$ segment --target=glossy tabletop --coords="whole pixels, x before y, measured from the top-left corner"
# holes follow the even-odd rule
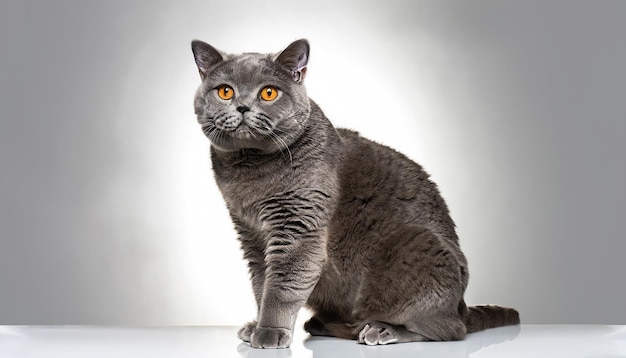
[[[400,344],[372,347],[360,345],[353,341],[330,338],[311,337],[300,329],[296,331],[293,344],[289,349],[275,350],[263,350],[253,349],[236,338],[237,327],[178,327],[144,328],[73,326],[0,326],[0,357],[5,358],[61,358],[115,357],[119,358],[158,357],[236,357],[240,358],[269,357],[363,358],[406,357],[444,357],[448,358],[469,357],[477,358],[494,357],[626,357],[626,326],[588,325],[523,325],[489,330],[469,335],[464,341],[452,342],[431,342]]]

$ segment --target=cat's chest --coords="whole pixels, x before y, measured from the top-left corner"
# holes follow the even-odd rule
[[[253,165],[224,165],[218,157],[214,158],[214,167],[217,183],[229,209],[232,218],[248,230],[255,232],[255,236],[259,234],[264,237],[273,230],[282,226],[292,218],[300,216],[315,217],[315,222],[322,225],[328,218],[328,214],[333,211],[337,188],[336,172],[330,168],[328,162],[307,160],[299,157],[295,151],[292,160],[288,164],[281,160],[270,161]]]
[[[333,180],[311,180],[312,176],[284,176],[272,181],[251,179],[244,181],[231,181],[221,182],[219,185],[232,217],[241,225],[261,237],[266,237],[274,231],[285,227],[289,222],[306,220],[310,225],[306,230],[312,230],[316,227],[325,226],[330,217],[334,207],[335,195],[334,185],[320,185],[320,183],[332,184]]]
[[[252,181],[240,182],[233,181],[225,183],[221,183],[219,186],[228,208],[232,216],[247,226],[259,232],[265,228],[260,214],[263,209],[263,203],[277,193],[283,191],[283,188],[263,182],[257,183]]]

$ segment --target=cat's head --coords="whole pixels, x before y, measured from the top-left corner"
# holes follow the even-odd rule
[[[217,150],[226,151],[234,151],[242,149],[254,149],[269,153],[285,149],[302,134],[310,113],[310,102],[302,82],[305,74],[309,55],[309,46],[307,40],[299,40],[292,43],[284,50],[277,54],[267,54],[247,53],[239,55],[226,54],[201,41],[195,40],[192,44],[192,49],[202,82],[197,92],[195,100],[195,112],[205,134]]]

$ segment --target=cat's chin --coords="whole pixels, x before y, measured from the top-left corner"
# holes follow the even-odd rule
[[[235,136],[231,138],[225,138],[223,137],[218,140],[211,140],[212,146],[217,150],[223,152],[234,152],[242,150],[254,150],[263,153],[269,154],[279,150],[272,142],[268,143],[264,141],[255,139],[244,135],[245,136]]]

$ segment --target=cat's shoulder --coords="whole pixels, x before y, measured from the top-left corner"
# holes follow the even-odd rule
[[[350,129],[344,128],[337,128],[337,131],[342,138],[356,138],[360,137],[360,136],[359,132]]]
[[[380,171],[399,172],[398,175],[403,176],[403,171],[407,173],[422,173],[427,176],[422,167],[404,154],[389,146],[363,136],[358,132],[350,129],[342,128],[338,128],[337,131],[342,141],[344,157],[344,164],[350,164],[361,167],[377,167]]]
[[[364,150],[378,152],[388,154],[399,154],[392,148],[382,144],[370,139],[363,136],[358,132],[350,129],[342,128],[338,128],[337,131],[342,140],[345,146],[350,147],[348,148],[357,151],[356,155],[362,156]]]
[[[337,132],[345,146],[346,145],[353,147],[354,146],[360,146],[364,145],[368,146],[375,143],[367,138],[363,137],[359,132],[351,129],[343,128],[337,128]]]

